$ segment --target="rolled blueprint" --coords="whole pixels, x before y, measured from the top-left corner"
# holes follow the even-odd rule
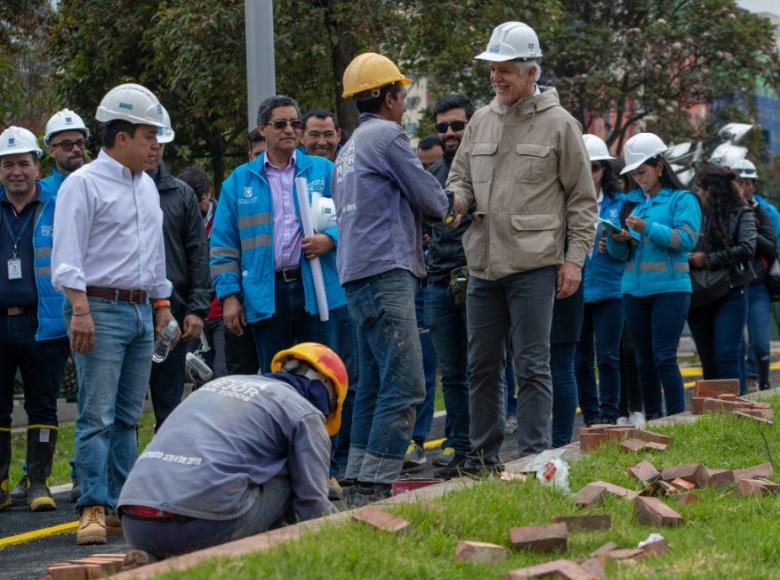
[[[322,269],[319,258],[315,258],[310,260],[313,281],[320,320],[324,322],[329,320],[329,312]],[[304,237],[311,237],[314,233],[311,217],[311,210],[309,200],[307,182],[305,178],[300,177],[295,179],[295,183],[299,205],[300,214],[304,230]]]

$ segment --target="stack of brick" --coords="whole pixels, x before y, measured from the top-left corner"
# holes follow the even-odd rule
[[[107,578],[120,572],[125,558],[125,554],[97,554],[86,558],[53,564],[48,566],[46,580],[93,580],[101,578]]]
[[[672,437],[632,427],[626,427],[606,424],[580,428],[580,450],[586,454],[611,441],[621,442],[621,450],[626,452],[649,451],[665,451],[671,443]]]
[[[712,413],[731,414],[763,424],[772,425],[773,411],[769,403],[748,400],[739,396],[739,380],[733,379],[731,380],[701,380],[696,382],[696,388],[692,402],[692,414],[697,415]]]

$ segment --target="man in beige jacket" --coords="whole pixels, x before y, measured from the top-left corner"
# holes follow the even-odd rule
[[[507,342],[511,339],[515,367],[521,387],[518,399],[518,440],[521,457],[549,448],[552,405],[552,385],[549,361],[549,341],[554,297],[564,298],[576,292],[581,280],[581,266],[593,240],[597,212],[596,199],[589,169],[590,165],[578,122],[560,105],[556,89],[537,87],[542,53],[535,32],[524,23],[507,22],[494,29],[487,50],[475,58],[490,61],[490,80],[496,95],[492,102],[475,113],[468,126],[450,172],[447,187],[454,192],[460,208],[468,208],[473,223],[462,237],[470,274],[467,296],[468,341],[470,371],[470,451],[462,471],[470,474],[502,470],[498,453],[504,438],[505,387],[502,380]]]

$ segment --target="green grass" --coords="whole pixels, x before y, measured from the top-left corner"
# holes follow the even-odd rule
[[[602,508],[584,512],[575,508],[572,495],[559,494],[530,481],[524,483],[491,480],[479,486],[452,492],[430,505],[412,504],[395,507],[392,511],[414,523],[411,533],[398,538],[351,523],[333,525],[305,535],[300,541],[280,546],[271,551],[246,555],[235,559],[212,559],[188,570],[166,574],[166,578],[208,579],[277,578],[338,579],[501,578],[507,571],[561,557],[581,559],[609,540],[623,547],[633,547],[652,532],[661,532],[672,547],[666,555],[635,562],[607,564],[608,578],[777,578],[780,567],[780,543],[777,538],[777,518],[780,496],[745,499],[732,498],[732,490],[698,490],[701,504],[681,505],[670,499],[665,500],[686,519],[680,528],[656,530],[639,525],[633,517],[633,503],[610,497]],[[713,468],[739,468],[770,461],[759,426],[733,417],[706,416],[696,423],[656,429],[674,436],[674,443],[665,454],[622,454],[613,443],[570,465],[570,485],[576,491],[592,480],[602,479],[637,490],[640,486],[627,476],[626,468],[646,457],[659,468],[698,462]],[[501,565],[491,566],[452,562],[458,538],[498,543],[511,548],[507,531],[514,526],[548,523],[557,515],[606,512],[612,515],[612,528],[608,531],[571,534],[566,554],[538,554],[511,551],[509,559]],[[769,449],[776,451],[780,446],[778,427],[765,430]],[[778,411],[780,396],[771,400]]]
[[[70,461],[74,458],[75,422],[64,422],[60,423],[57,442],[51,476],[48,481],[50,486],[60,485],[71,481],[71,472]],[[22,477],[22,467],[26,460],[26,433],[13,434],[12,441],[12,460],[10,474],[10,485],[15,486]],[[141,418],[138,435],[139,439],[139,449],[144,449],[152,438],[154,427],[154,413],[145,413]]]

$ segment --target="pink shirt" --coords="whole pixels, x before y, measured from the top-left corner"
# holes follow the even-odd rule
[[[273,235],[275,267],[276,272],[288,268],[300,268],[301,246],[303,235],[295,208],[293,188],[295,173],[295,153],[294,151],[287,167],[283,169],[276,168],[271,163],[266,153],[264,157],[264,165],[267,179],[271,190],[273,213]]]

